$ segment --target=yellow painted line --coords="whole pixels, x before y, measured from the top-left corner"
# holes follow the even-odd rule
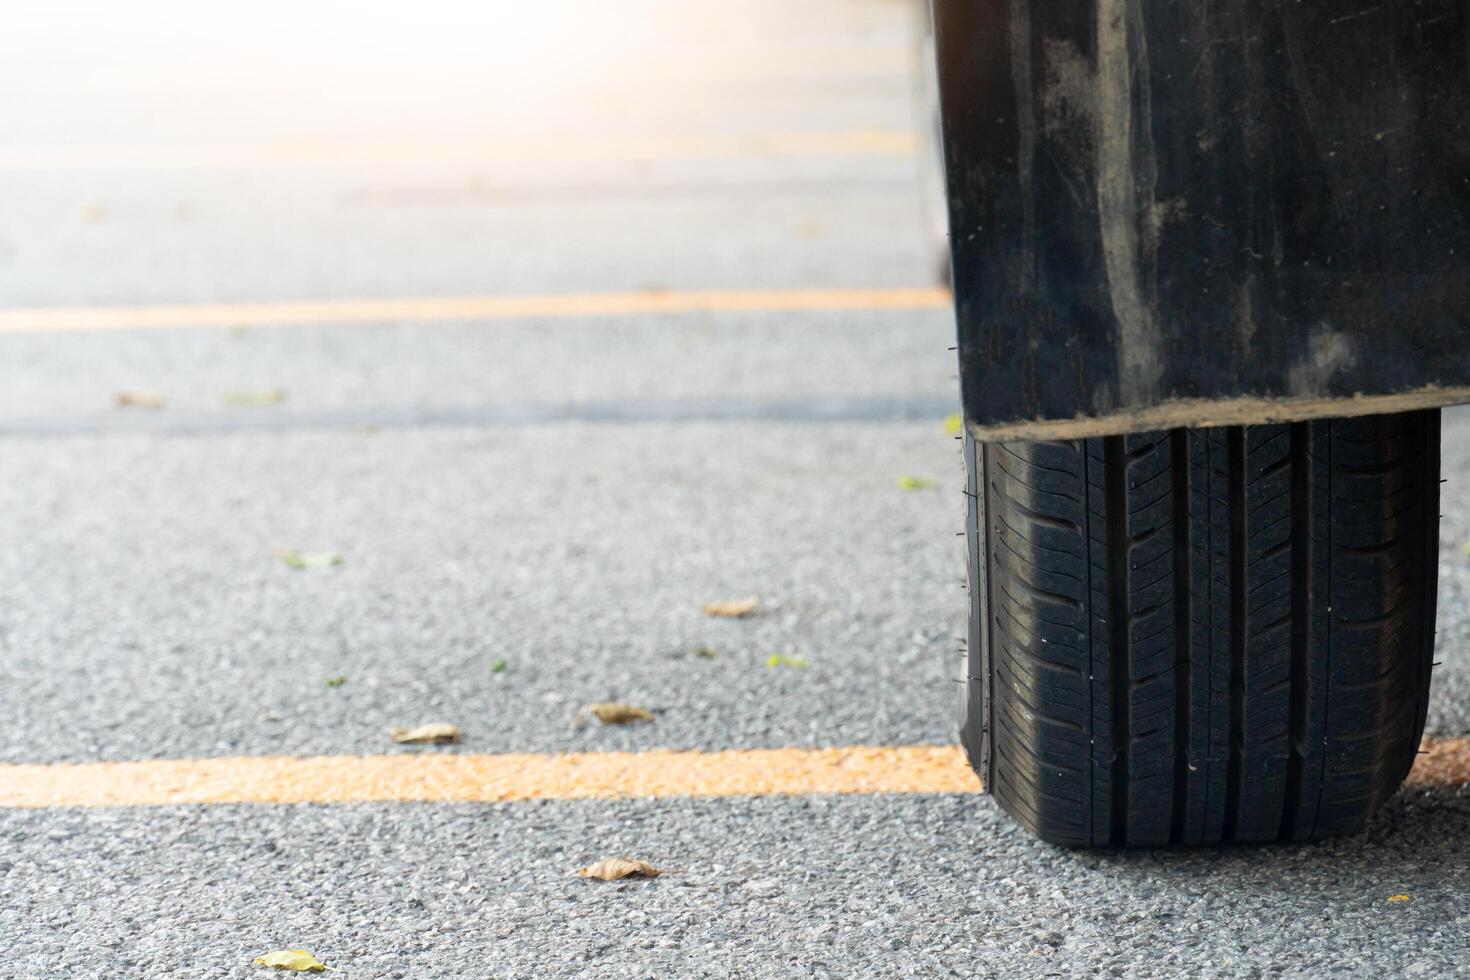
[[[736,158],[783,158],[837,156],[913,156],[920,140],[912,130],[859,129],[855,130],[743,134],[722,134],[553,136],[544,138],[442,139],[416,137],[364,140],[306,140],[235,144],[29,146],[0,147],[0,171],[127,169],[309,168],[430,165],[536,164],[554,162],[631,162]]]
[[[384,756],[254,757],[0,766],[0,808],[139,806],[258,803],[457,802],[888,793],[972,793],[981,789],[957,745],[753,750],[480,755],[425,752]]]
[[[705,290],[650,290],[616,293],[359,299],[82,307],[47,307],[0,309],[0,333],[57,333],[120,330],[154,330],[230,326],[279,326],[384,322],[479,321],[543,317],[596,317],[635,314],[653,315],[704,312],[770,312],[945,309],[951,304],[948,290],[929,287],[883,288]]]
[[[977,793],[981,787],[958,746],[860,746],[843,748],[487,755],[426,752],[383,756],[247,757],[64,764],[0,765],[0,808],[109,807],[255,803],[470,802],[842,794],[914,794]],[[1470,783],[1470,739],[1426,739],[1408,785],[1428,787]]]

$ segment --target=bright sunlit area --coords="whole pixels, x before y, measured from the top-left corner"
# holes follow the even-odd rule
[[[968,32],[948,48],[951,196],[944,191],[933,30],[923,0],[553,0],[0,2],[0,978],[328,976],[374,978],[1452,975],[1467,955],[1470,518],[1446,483],[1435,684],[1430,699],[1329,737],[1303,692],[1329,675],[1307,659],[1304,588],[1329,580],[1304,524],[1260,525],[1300,502],[1317,470],[1263,456],[1308,436],[1117,429],[986,437],[979,394],[1047,391],[1116,405],[1111,379],[1082,374],[1082,353],[1159,291],[1216,267],[1157,236],[1205,220],[1189,189],[1166,191],[1169,163],[1215,138],[1158,122],[1160,164],[1079,180],[1068,169],[1098,153],[1126,161],[1152,134],[1123,97],[1181,83],[1139,57],[1138,17],[1208,17],[1248,8],[1266,25],[1307,5],[938,0]],[[1364,834],[1297,846],[1217,843],[1298,833],[1280,799],[1243,822],[1258,785],[1306,808],[1337,736],[1371,758],[1382,807]],[[1334,554],[1339,586],[1370,565],[1419,615],[1434,604],[1430,535],[1396,532]],[[1429,441],[1401,434],[1342,499],[1429,473]],[[1369,593],[1336,651],[1409,637]],[[1266,311],[1270,278],[1254,265],[1249,288],[1210,291],[1201,310]],[[1460,415],[1445,410],[1443,473],[1470,467]],[[1056,314],[1092,281],[1122,282],[1089,318]],[[948,207],[965,219],[963,243],[1024,228],[1025,241],[949,251]],[[1430,736],[1407,790],[1378,771],[1411,760],[1415,718]],[[1379,681],[1336,660],[1343,705]],[[1092,207],[1126,215],[1101,250],[1066,238],[1103,233]],[[1209,42],[1211,60],[1241,51],[1242,25]],[[1246,509],[1246,480],[1276,481],[1273,500]],[[1082,27],[1080,43],[1042,35],[1051,19]],[[1239,631],[1280,616],[1276,646]],[[977,369],[1025,361],[976,393]],[[1067,403],[1036,423],[1095,421]],[[1157,659],[1120,673],[1131,643]],[[1389,4],[1405,18],[1454,3]],[[1256,557],[1226,559],[1226,531]],[[1120,845],[1198,844],[1125,855]],[[1199,56],[1200,100],[1216,62]]]

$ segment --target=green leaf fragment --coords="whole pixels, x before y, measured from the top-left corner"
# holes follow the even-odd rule
[[[502,658],[496,658],[492,663],[490,668],[492,673],[496,673],[497,674],[505,672],[508,666],[507,661]]]
[[[899,477],[898,481],[898,487],[903,490],[921,490],[931,488],[937,485],[935,480],[927,478],[909,475],[904,475]]]
[[[325,684],[328,688],[335,688],[343,686],[347,682],[347,677],[344,675],[339,675],[326,679]]]
[[[792,655],[772,654],[766,661],[767,667],[784,667],[800,669],[807,669],[810,665],[806,658]]]
[[[278,553],[283,562],[293,569],[303,570],[323,568],[338,565],[343,562],[343,556],[336,552],[302,552],[292,549],[281,549]]]

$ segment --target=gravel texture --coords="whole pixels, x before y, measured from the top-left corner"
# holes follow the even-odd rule
[[[572,425],[523,428],[203,437],[116,437],[5,441],[6,466],[25,477],[0,484],[0,605],[6,611],[0,674],[0,758],[14,762],[207,755],[392,751],[388,726],[447,719],[465,731],[464,751],[546,751],[577,748],[721,747],[950,741],[963,619],[962,470],[957,446],[938,420],[908,425]],[[626,700],[659,712],[655,725],[602,730],[573,721],[582,704]],[[706,601],[759,594],[759,614],[740,621],[706,617]],[[341,552],[340,567],[294,571],[275,549]],[[809,670],[768,669],[773,652],[807,657]],[[905,492],[896,485],[905,473],[935,478],[936,487]],[[719,651],[713,660],[692,655],[700,645]]]
[[[706,977],[1325,976],[1455,976],[1463,969],[1470,930],[1470,791],[1463,788],[1401,795],[1364,838],[1309,846],[1122,855],[1059,851],[1029,838],[981,797],[820,798],[489,806],[214,807],[205,809],[0,814],[6,876],[0,879],[0,931],[8,936],[7,976],[231,977],[252,975],[250,959],[268,949],[303,945],[346,977]],[[600,884],[575,877],[575,868],[617,853],[642,858],[670,872],[654,880]]]
[[[951,742],[955,732],[964,600],[960,452],[939,421],[956,397],[948,315],[893,312],[0,336],[0,762],[46,762],[248,754],[396,752],[387,727],[451,720],[472,752]],[[409,13],[391,22],[266,5],[222,32],[197,27],[202,7],[17,17],[0,39],[0,102],[0,305],[17,306],[723,288],[926,285],[934,271],[910,156],[899,153],[785,155],[763,150],[675,159],[514,160],[499,150],[556,132],[648,142],[781,132],[902,131],[911,127],[906,3],[857,0],[689,5],[671,0],[570,0],[558,10],[559,60],[517,58],[520,38]],[[982,796],[450,805],[270,806],[0,812],[0,975],[8,979],[251,976],[254,955],[299,943],[350,977],[1224,976],[1453,976],[1470,960],[1470,790],[1401,793],[1365,837],[1319,845],[1122,856],[1058,851],[1026,837]],[[446,137],[447,159],[325,167],[31,167],[36,145],[205,145],[386,136],[395,148]],[[1470,736],[1470,413],[1446,414],[1439,654],[1429,730]],[[621,852],[671,870],[658,880],[604,885],[576,878],[576,867]],[[655,724],[608,729],[575,720],[582,705],[612,698],[649,706]],[[702,603],[757,593],[763,609],[745,622],[708,619]],[[277,557],[277,548],[341,552],[341,566],[296,572]],[[231,410],[226,391],[285,387],[284,406]],[[158,391],[169,405],[145,416],[111,407],[119,390]],[[809,670],[766,668],[771,653],[805,656]],[[320,85],[302,84],[304,58],[321,58]],[[935,479],[933,489],[899,490],[904,474]]]

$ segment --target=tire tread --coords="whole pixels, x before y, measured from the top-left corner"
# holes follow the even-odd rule
[[[985,783],[1008,812],[1048,841],[1075,846],[1151,847],[1241,841],[1304,840],[1359,831],[1407,775],[1423,732],[1432,651],[1438,503],[1438,411],[1323,421],[1134,434],[1068,442],[979,444],[968,441],[972,614],[964,745]]]

